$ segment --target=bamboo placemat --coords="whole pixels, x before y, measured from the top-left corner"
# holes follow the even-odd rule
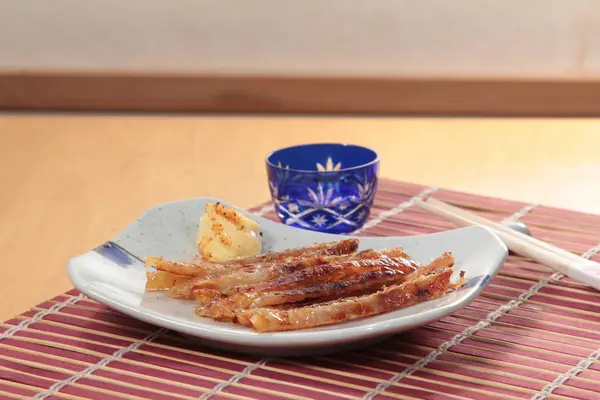
[[[372,346],[344,354],[297,358],[263,358],[216,351],[171,332],[131,319],[89,299],[73,290],[49,300],[2,324],[0,336],[0,394],[1,398],[72,399],[377,399],[599,399],[600,393],[600,293],[522,257],[511,255],[498,275],[477,299],[456,314]],[[392,181],[382,179],[371,218],[359,234],[380,236],[424,234],[454,228],[452,224],[413,207],[415,199],[426,194],[471,210],[497,221],[507,218],[524,220],[536,237],[592,259],[600,260],[600,216]],[[276,221],[272,207],[266,204],[253,210]]]

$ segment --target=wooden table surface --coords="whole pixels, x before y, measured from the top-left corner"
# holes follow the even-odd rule
[[[270,151],[283,146],[307,142],[344,141],[370,146],[381,153],[381,176],[408,181],[592,212],[600,213],[600,119],[485,119],[277,117],[167,116],[11,115],[0,115],[0,265],[4,290],[0,301],[0,318],[4,320],[72,287],[64,269],[68,258],[88,250],[110,238],[146,209],[160,202],[189,197],[214,196],[247,208],[268,199],[263,157]]]

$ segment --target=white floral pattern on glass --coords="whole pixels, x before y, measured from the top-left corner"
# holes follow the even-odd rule
[[[275,174],[278,180],[281,182],[287,181],[289,178],[289,165],[285,165],[285,166],[280,162],[279,161],[277,165],[278,169],[275,170]]]
[[[321,214],[320,214],[318,215],[317,215],[312,218],[312,223],[313,223],[315,227],[320,228],[326,225],[328,220],[326,216]]]
[[[272,197],[275,199],[279,199],[278,192],[278,186],[274,185],[273,182],[269,181],[269,185],[271,190]]]
[[[373,200],[375,193],[375,187],[374,183],[367,180],[365,180],[361,183],[357,183],[358,197],[357,202],[370,202]]]
[[[324,167],[321,163],[316,163],[317,171],[321,172],[325,172],[338,171],[341,169],[341,162],[338,162],[338,163],[334,165],[334,163],[331,157],[328,157]]]
[[[297,204],[293,203],[289,203],[288,206],[288,210],[292,213],[297,213],[299,210],[299,206]]]
[[[317,192],[316,192],[310,188],[307,188],[308,194],[311,200],[312,201],[300,200],[298,202],[300,205],[317,209],[321,209],[326,208],[333,207],[337,205],[343,201],[342,197],[331,198],[333,197],[334,188],[331,187],[325,192],[323,186],[320,182],[318,185]]]
[[[288,203],[290,199],[288,195],[283,196],[279,196],[279,190],[278,186],[269,181],[269,184],[271,192],[272,198],[276,205],[282,205]]]
[[[367,213],[368,212],[364,209],[363,209],[358,213],[357,218],[358,216],[358,220],[362,220],[366,217]]]

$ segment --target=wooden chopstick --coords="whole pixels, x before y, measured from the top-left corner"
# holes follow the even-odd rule
[[[432,213],[443,217],[461,226],[473,226],[473,225],[485,227],[493,231],[506,244],[509,249],[518,254],[528,257],[533,260],[543,264],[565,275],[570,275],[570,271],[579,264],[587,264],[592,262],[576,255],[563,249],[558,248],[547,243],[516,231],[498,223],[494,222],[470,212],[457,208],[433,198],[430,198],[424,201],[419,199],[416,204],[422,208]]]
[[[433,198],[430,198],[427,203],[446,210],[482,224],[494,230],[494,231],[499,230],[515,236],[521,240],[536,246],[541,247],[558,254],[568,259],[578,262],[584,261],[581,257],[573,253],[555,246],[543,241],[517,231],[502,224],[487,219],[478,215],[456,207]]]

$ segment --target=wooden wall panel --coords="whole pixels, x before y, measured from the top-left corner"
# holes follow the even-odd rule
[[[600,80],[549,80],[487,79],[483,78],[459,79],[329,77],[290,77],[244,76],[107,74],[101,73],[74,74],[66,73],[28,73],[6,72],[0,74],[0,109],[7,110],[159,112],[219,112],[274,113],[410,114],[541,116],[600,116]]]

